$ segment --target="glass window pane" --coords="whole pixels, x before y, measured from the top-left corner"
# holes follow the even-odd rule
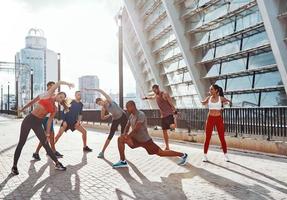
[[[286,94],[284,90],[280,91],[268,92],[263,92],[261,95],[261,105],[262,107],[267,106],[287,106],[287,98]]]
[[[228,62],[226,62],[222,63],[222,65],[221,74],[225,74],[235,72],[241,71],[246,69],[246,60],[248,59],[244,58],[242,59],[235,60]]]
[[[252,56],[250,56],[249,61],[249,68],[251,69],[258,68],[264,66],[276,64],[276,62],[274,56],[272,52],[266,52],[268,53],[263,53],[258,55]]]
[[[222,80],[218,80],[214,83],[217,84],[219,86],[223,88],[224,91],[225,85],[225,79],[220,79]]]
[[[220,64],[216,64],[211,67],[206,75],[206,77],[209,77],[219,75],[220,68]]]
[[[233,94],[232,103],[232,107],[256,107],[258,106],[259,94],[260,93],[249,93],[245,94]]]
[[[251,89],[252,85],[252,83],[253,77],[251,76],[242,76],[244,77],[229,78],[227,81],[227,89],[225,90],[229,91],[236,90],[247,89]]]
[[[272,72],[261,74],[256,74],[255,79],[255,87],[268,87],[272,86],[283,85],[283,82],[282,82],[280,73],[277,71],[273,72]]]
[[[249,37],[244,38],[243,41],[242,49],[244,50],[253,48],[261,46],[265,44],[268,44],[269,42],[266,32],[261,32],[263,33],[256,34]]]
[[[218,46],[216,50],[216,57],[220,57],[228,55],[234,53],[239,52],[240,48],[240,41],[236,41],[220,46]]]

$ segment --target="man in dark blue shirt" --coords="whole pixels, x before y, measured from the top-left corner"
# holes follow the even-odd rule
[[[82,118],[82,114],[83,104],[81,101],[81,95],[80,91],[76,91],[75,94],[75,98],[76,99],[72,100],[71,105],[68,112],[64,114],[63,121],[60,128],[58,133],[55,139],[55,143],[56,143],[63,133],[69,131],[67,130],[71,130],[73,132],[74,130],[78,130],[82,135],[83,145],[83,151],[87,152],[91,152],[92,150],[87,145],[87,132],[85,128],[81,125]]]

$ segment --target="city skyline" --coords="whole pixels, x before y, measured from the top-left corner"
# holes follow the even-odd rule
[[[0,44],[0,61],[5,61],[14,62],[15,52],[24,47],[24,38],[27,34],[30,28],[39,28],[43,30],[48,43],[48,48],[53,50],[61,54],[61,68],[62,80],[68,80],[75,83],[77,89],[77,81],[80,76],[90,74],[96,74],[101,80],[103,89],[110,92],[118,92],[118,55],[117,26],[114,17],[121,5],[120,0],[119,2],[109,1],[87,1],[83,2],[77,1],[64,1],[59,4],[55,4],[51,1],[39,2],[35,1],[15,0],[11,1],[5,0],[0,2],[0,16],[2,20],[9,14],[8,10],[14,9],[15,13],[8,22],[3,21],[2,25],[6,28],[6,31],[1,33]],[[126,62],[124,62],[124,93],[134,92],[136,87],[134,79]],[[70,90],[65,87],[61,88],[70,95],[73,95],[74,90]]]

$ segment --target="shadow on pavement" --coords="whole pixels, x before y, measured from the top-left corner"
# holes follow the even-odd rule
[[[24,199],[31,199],[41,189],[40,199],[46,199],[52,196],[61,199],[67,199],[66,193],[72,196],[71,199],[80,199],[80,178],[78,174],[78,171],[87,164],[87,156],[84,152],[81,162],[75,165],[67,165],[67,170],[63,172],[55,172],[54,165],[53,163],[49,158],[47,163],[40,168],[37,172],[34,165],[34,161],[31,161],[30,167],[28,172],[29,176],[26,180],[13,191],[3,199],[13,199],[17,198]],[[39,178],[43,175],[45,171],[48,166],[50,167],[50,175],[46,178],[38,183],[37,182]],[[73,187],[72,180],[74,174],[75,176],[75,183]]]
[[[245,169],[252,171],[253,173],[257,173],[257,174],[269,179],[278,183],[286,187],[286,188],[282,188],[274,185],[265,181],[252,177],[241,172],[237,171],[236,170],[225,167],[211,162],[208,162],[211,164],[218,167],[229,171],[255,181],[261,184],[266,185],[266,186],[274,189],[280,192],[287,194],[287,191],[286,183],[280,181],[272,177],[268,176],[264,174],[248,168],[239,164],[232,162],[231,163],[239,166]]]
[[[124,199],[127,197],[134,199],[164,199],[183,200],[187,199],[181,187],[174,185],[173,181],[172,181],[168,179],[163,179],[162,178],[163,182],[153,182],[146,178],[137,168],[133,163],[129,162],[128,162],[133,171],[134,171],[141,180],[141,182],[137,181],[134,177],[132,177],[129,171],[129,168],[125,168],[117,169],[117,170],[126,181],[129,185],[135,196],[135,198],[131,196],[123,191],[119,189],[116,189],[116,193],[119,200]],[[104,160],[111,166],[113,166],[111,162],[105,159]]]

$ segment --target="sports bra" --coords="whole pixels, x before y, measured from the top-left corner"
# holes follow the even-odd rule
[[[212,97],[209,98],[208,106],[209,110],[221,110],[222,108],[222,106],[221,97],[217,97],[219,98],[218,102],[215,102],[215,103],[211,101],[211,99]]]
[[[42,105],[47,112],[50,113],[54,113],[56,109],[55,108],[55,102],[51,99],[53,98],[49,98],[47,99],[40,99],[38,102],[38,104]]]

